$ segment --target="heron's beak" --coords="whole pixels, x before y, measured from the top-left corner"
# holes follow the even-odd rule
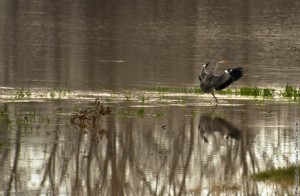
[[[229,63],[231,61],[222,60],[221,63]]]

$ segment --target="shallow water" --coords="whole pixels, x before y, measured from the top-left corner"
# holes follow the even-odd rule
[[[216,106],[206,95],[191,96],[178,93],[163,93],[164,99],[157,99],[162,93],[136,91],[125,101],[125,94],[110,92],[98,93],[78,91],[60,98],[40,97],[9,101],[1,104],[1,172],[4,177],[2,184],[5,193],[25,191],[25,194],[55,192],[60,195],[179,195],[221,194],[219,193],[231,194],[236,193],[253,195],[269,193],[292,193],[292,186],[288,189],[272,184],[265,184],[250,180],[250,174],[274,167],[282,167],[295,163],[295,142],[293,133],[295,117],[299,115],[299,104],[285,101],[265,100],[264,104],[253,98],[244,99],[219,97],[220,104]],[[71,122],[71,117],[79,110],[93,110],[95,98],[99,98],[105,107],[110,105],[112,113],[100,117],[95,124],[77,125]],[[143,103],[141,96],[147,97]],[[43,94],[41,91],[32,94]]]
[[[0,2],[0,84],[1,88],[0,103],[0,173],[3,177],[0,181],[1,190],[5,194],[23,193],[27,195],[53,193],[60,195],[193,195],[222,194],[259,195],[292,193],[293,187],[282,187],[276,184],[251,181],[250,175],[269,168],[286,166],[295,163],[294,123],[300,112],[299,104],[282,99],[266,100],[258,98],[218,95],[220,104],[216,107],[211,96],[180,92],[165,92],[140,90],[156,86],[179,87],[197,87],[199,67],[209,60],[223,58],[231,62],[223,68],[242,66],[245,71],[245,77],[233,84],[232,88],[255,85],[274,88],[280,88],[288,83],[293,86],[300,86],[298,72],[300,55],[298,42],[300,29],[299,1],[277,2],[246,1],[208,2],[201,1],[181,2],[150,2],[142,1],[131,3],[107,1],[94,2],[44,1],[11,1],[5,0]],[[81,110],[92,109],[96,97],[106,106],[111,106],[112,113],[101,117],[96,123],[79,126],[71,122],[72,115]]]

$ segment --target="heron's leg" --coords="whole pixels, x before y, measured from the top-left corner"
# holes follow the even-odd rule
[[[217,104],[219,104],[218,100],[217,99],[214,94],[215,93],[212,93],[213,97],[214,97]]]

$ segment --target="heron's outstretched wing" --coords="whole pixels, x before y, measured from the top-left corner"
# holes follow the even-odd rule
[[[200,82],[202,82],[202,81],[206,76],[207,75],[210,73],[205,70],[206,66],[210,65],[209,64],[209,62],[208,62],[204,65],[203,66],[200,72],[199,77]]]
[[[243,71],[241,67],[237,67],[239,68],[230,69],[226,70],[222,75],[218,76],[214,76],[213,81],[214,88],[217,90],[221,90],[229,86],[230,84],[239,79],[243,76]]]

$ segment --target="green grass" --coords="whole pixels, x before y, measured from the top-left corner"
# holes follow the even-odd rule
[[[198,87],[191,88],[185,87],[187,88],[181,87],[149,87],[142,90],[153,92],[157,92],[161,94],[168,93],[178,93],[193,94],[191,93],[199,94],[203,94],[203,91]]]
[[[139,101],[144,105],[146,101],[149,101],[149,97],[144,95],[139,95],[138,98]]]
[[[229,95],[242,96],[252,97],[255,99],[272,99],[276,97],[290,101],[300,101],[300,87],[298,88],[288,85],[286,85],[280,92],[275,90],[274,88],[263,88],[255,86],[250,86],[242,87],[239,89],[233,89],[229,88],[214,92],[217,94],[231,96]],[[203,94],[203,91],[198,87],[191,88],[187,87],[188,88],[181,87],[183,88],[177,87],[150,87],[145,89],[147,91],[158,92],[158,93],[163,95],[165,93],[175,93],[196,94]]]
[[[2,108],[0,108],[0,130],[8,128],[8,130],[12,130],[13,126],[13,122],[9,117],[9,115],[6,109]]]
[[[278,183],[285,187],[289,186],[294,185],[295,176],[295,172],[296,168],[295,166],[288,166],[290,167],[273,169],[268,170],[255,174],[251,175],[252,179],[258,181],[269,181]],[[299,167],[298,170],[299,172]]]
[[[51,97],[53,99],[59,99],[63,97],[65,97],[72,94],[73,93],[71,89],[71,87],[60,87],[56,88],[50,89],[46,91],[39,94],[39,97],[44,98]]]
[[[20,100],[24,99],[29,98],[31,97],[32,93],[30,89],[26,89],[22,88],[23,89],[14,90],[16,91],[12,92],[11,98],[14,100]]]
[[[136,110],[128,109],[124,109],[118,112],[118,116],[119,115],[126,118],[138,117],[143,118],[145,115],[145,109],[142,107]]]
[[[262,96],[265,97],[275,97],[275,89],[271,89],[265,88],[262,90]]]
[[[236,95],[245,96],[258,97],[262,97],[271,98],[276,96],[275,89],[269,88],[262,88],[254,86],[255,87],[242,87],[239,89],[229,89],[231,88],[220,90],[222,91],[218,91],[215,93],[222,95]],[[150,87],[145,89],[146,91],[157,92],[161,94],[168,93],[176,93],[195,94],[201,94],[205,93],[198,87],[190,88],[169,87],[168,87]]]
[[[261,95],[262,95],[262,89],[258,87],[241,87],[239,93],[240,91],[240,95],[245,96],[252,96],[257,97]]]
[[[269,88],[262,88],[254,86],[255,87],[242,87],[239,89],[233,90],[235,89],[225,89],[219,92],[218,93],[218,94],[225,95],[236,95],[252,97],[257,98],[257,97],[270,98],[274,98],[276,95],[280,97],[280,98],[284,98],[290,101],[299,101],[300,99],[300,88],[298,88],[298,89],[289,85],[286,85],[282,92],[276,92],[275,89]]]
[[[285,88],[284,92],[282,92],[281,96],[282,94],[282,96],[290,101],[298,101],[300,97],[300,86],[298,89],[289,85],[286,85]]]
[[[235,95],[236,94],[236,90],[232,89],[226,89],[219,91],[218,95],[219,94],[224,95]]]
[[[125,91],[124,96],[126,100],[126,101],[130,101],[132,97],[132,94],[130,92],[126,92]]]

